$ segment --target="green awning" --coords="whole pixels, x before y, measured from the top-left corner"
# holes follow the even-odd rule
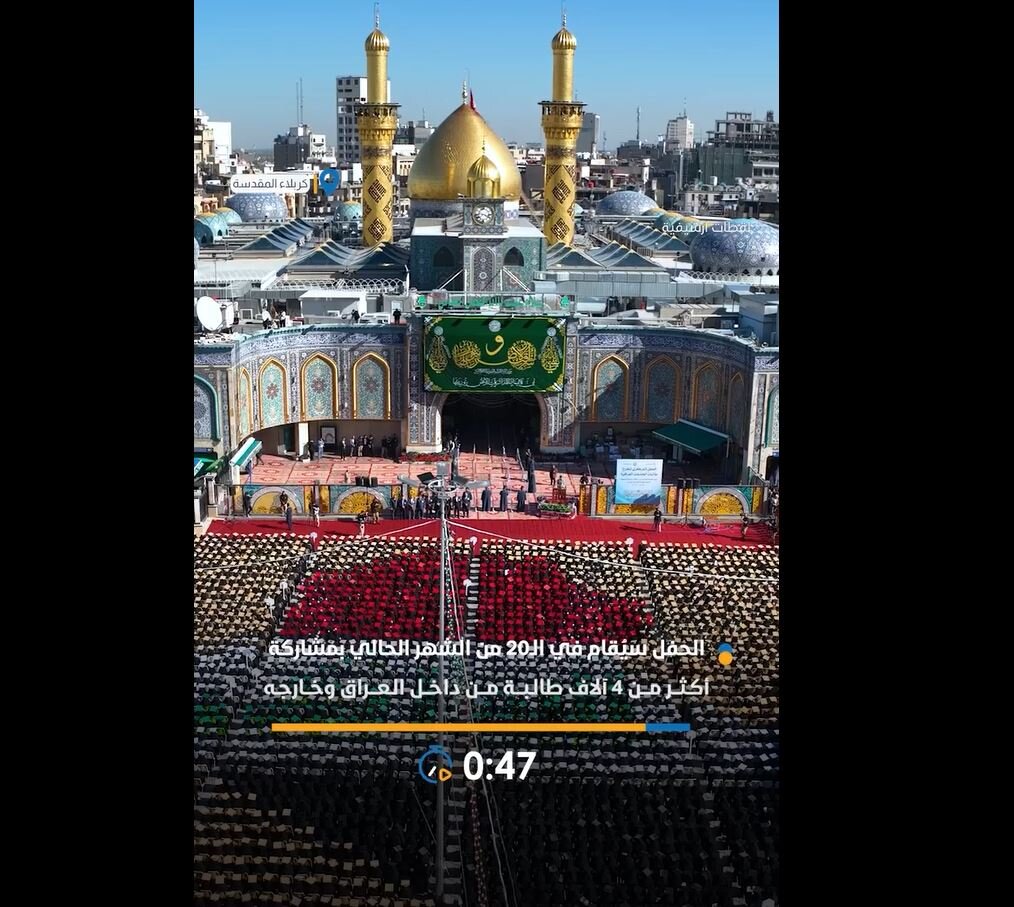
[[[230,461],[230,465],[242,469],[246,464],[261,448],[261,442],[250,436],[233,456]]]
[[[729,440],[729,436],[719,432],[682,419],[673,425],[653,431],[653,435],[669,443],[678,445],[694,453],[702,454],[721,445]]]

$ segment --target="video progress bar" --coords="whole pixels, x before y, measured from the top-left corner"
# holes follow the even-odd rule
[[[463,733],[651,733],[688,732],[692,729],[688,723],[272,723],[271,732],[320,733]]]

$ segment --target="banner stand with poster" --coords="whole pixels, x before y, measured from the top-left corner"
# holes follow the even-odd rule
[[[663,459],[617,459],[616,464],[616,473],[614,505],[626,505],[647,511],[662,507],[662,491]]]

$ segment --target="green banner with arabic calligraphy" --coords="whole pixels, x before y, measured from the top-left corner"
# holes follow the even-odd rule
[[[425,387],[427,391],[482,393],[516,393],[559,392],[563,384],[566,320],[553,318],[467,317],[444,316],[427,318],[423,338],[423,353],[425,364]]]

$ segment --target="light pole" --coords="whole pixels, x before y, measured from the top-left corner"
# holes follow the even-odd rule
[[[438,677],[439,693],[437,707],[437,723],[442,726],[446,718],[445,681],[445,662],[444,647],[446,631],[445,619],[446,613],[447,566],[450,560],[449,534],[447,516],[448,502],[457,490],[486,488],[490,483],[486,481],[457,482],[460,477],[451,475],[438,477],[425,483],[427,490],[438,498],[440,517],[440,565]],[[443,903],[445,864],[444,792],[442,785],[438,783],[436,793],[436,895],[438,904]],[[423,483],[408,476],[398,476],[400,482],[420,488]],[[445,742],[445,736],[442,728],[438,736],[438,744],[443,750]],[[464,627],[458,626],[460,636]]]

